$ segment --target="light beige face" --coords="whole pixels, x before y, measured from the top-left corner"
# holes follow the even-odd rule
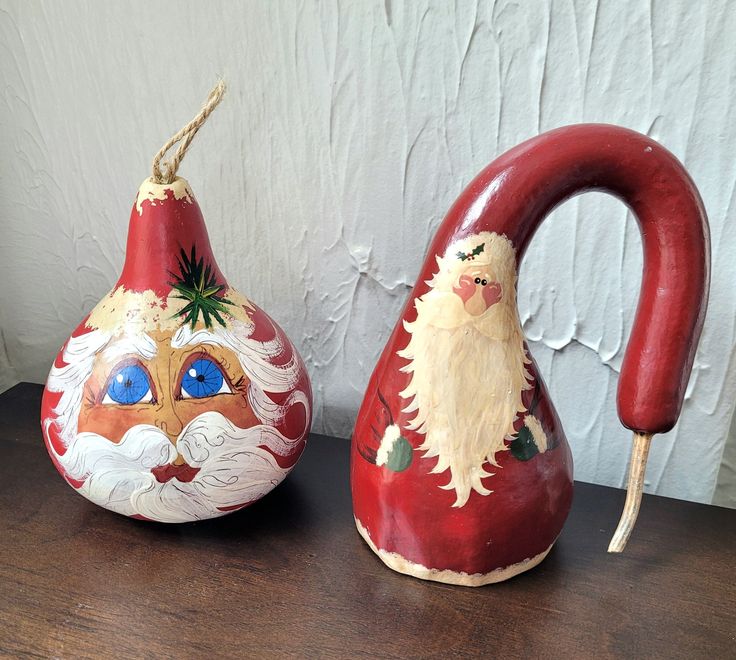
[[[460,275],[457,282],[452,291],[462,299],[465,310],[473,316],[480,316],[493,305],[500,301],[503,294],[502,286],[495,278],[488,267],[469,265]]]
[[[78,432],[90,431],[104,436],[116,444],[130,428],[140,424],[156,426],[164,432],[174,445],[182,430],[192,419],[207,411],[219,412],[239,428],[250,428],[259,422],[248,402],[247,394],[249,382],[236,355],[227,348],[207,345],[191,346],[176,349],[171,347],[172,331],[162,330],[147,333],[156,342],[156,355],[150,360],[132,352],[112,358],[101,351],[96,356],[92,374],[84,386],[84,397],[78,421]],[[148,377],[150,391],[139,402],[128,404],[114,402],[109,395],[111,380],[127,365],[138,365]],[[192,364],[199,359],[210,360],[219,370],[223,381],[219,392],[204,397],[189,396],[182,386],[182,381],[187,373],[193,378]],[[182,464],[183,458],[179,455],[174,464]]]

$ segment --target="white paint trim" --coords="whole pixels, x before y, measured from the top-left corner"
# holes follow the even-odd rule
[[[507,567],[497,569],[488,573],[469,574],[464,572],[458,572],[447,569],[443,570],[431,568],[413,562],[396,553],[378,549],[371,539],[369,534],[357,518],[354,518],[358,532],[377,556],[392,570],[421,579],[463,586],[476,587],[501,582],[509,579],[536,566],[543,561],[553,546],[554,542],[542,553]]]
[[[142,201],[148,201],[155,205],[157,201],[162,201],[166,199],[166,191],[171,190],[176,200],[184,199],[189,203],[193,203],[194,197],[188,182],[184,178],[177,177],[171,184],[158,184],[154,182],[149,178],[145,179],[140,186],[136,199],[136,209],[139,215],[142,215]]]
[[[389,455],[393,449],[396,442],[400,436],[400,429],[398,425],[393,424],[388,426],[385,431],[379,448],[376,457],[376,465],[380,467],[387,463]]]
[[[548,447],[548,439],[546,434],[539,419],[533,415],[527,415],[524,421],[527,427],[531,432],[539,452],[540,453],[545,453]]]

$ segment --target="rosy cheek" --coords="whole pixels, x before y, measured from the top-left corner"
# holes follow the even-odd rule
[[[482,294],[487,308],[499,302],[502,296],[502,289],[500,283],[493,282],[482,288]]]
[[[458,286],[453,287],[453,292],[460,297],[463,301],[465,303],[475,294],[476,286],[472,278],[468,275],[464,275],[459,278]]]

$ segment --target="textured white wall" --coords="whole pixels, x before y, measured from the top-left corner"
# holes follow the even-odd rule
[[[733,408],[735,390],[736,234],[732,205],[736,181],[736,48],[736,10],[727,2],[617,0],[512,2],[377,1],[305,2],[38,2],[1,0],[0,5],[0,339],[0,387],[22,379],[42,382],[55,352],[78,321],[113,284],[121,266],[131,201],[158,147],[196,111],[218,73],[227,79],[230,94],[198,137],[181,170],[200,201],[221,266],[233,284],[266,308],[288,331],[309,365],[317,398],[315,430],[348,437],[369,374],[411,288],[430,238],[452,201],[481,167],[523,139],[571,122],[598,121],[620,124],[654,136],[683,160],[700,187],[712,222],[714,278],[707,324],[679,427],[655,441],[648,473],[649,491],[706,502],[712,498]],[[614,408],[617,376],[636,301],[642,257],[637,230],[621,204],[600,195],[587,195],[558,209],[536,237],[522,268],[519,301],[524,326],[574,448],[577,479],[622,485],[629,451],[629,433],[619,426]],[[733,494],[733,478],[723,492]]]

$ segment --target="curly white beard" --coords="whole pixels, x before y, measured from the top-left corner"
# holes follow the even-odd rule
[[[244,429],[235,426],[219,412],[205,412],[194,419],[182,430],[175,447],[163,432],[151,425],[138,425],[129,429],[117,444],[98,434],[86,432],[78,433],[63,455],[56,454],[56,458],[70,478],[84,482],[78,491],[93,502],[111,510],[128,516],[136,514],[161,522],[182,522],[221,516],[228,512],[221,510],[251,502],[263,496],[283,480],[289,471],[279,466],[275,458],[264,446],[281,455],[287,455],[298,441],[286,438],[275,428],[264,424]],[[189,465],[200,469],[192,481],[187,483],[172,479],[164,484],[156,480],[150,469],[175,461],[178,450]]]
[[[461,299],[454,293],[433,289],[416,301],[417,320],[405,325],[412,338],[406,348],[397,354],[411,361],[402,371],[411,373],[410,385],[400,395],[412,401],[402,412],[417,414],[406,427],[426,436],[419,448],[426,458],[438,457],[437,465],[430,471],[437,474],[450,470],[450,481],[441,488],[456,492],[455,508],[467,504],[472,489],[485,496],[492,492],[481,481],[493,475],[482,467],[487,462],[497,466],[496,454],[507,449],[505,439],[514,432],[514,423],[519,413],[526,410],[522,400],[522,392],[530,387],[523,336],[515,307],[514,282],[505,286],[503,299],[477,318],[465,312]]]

